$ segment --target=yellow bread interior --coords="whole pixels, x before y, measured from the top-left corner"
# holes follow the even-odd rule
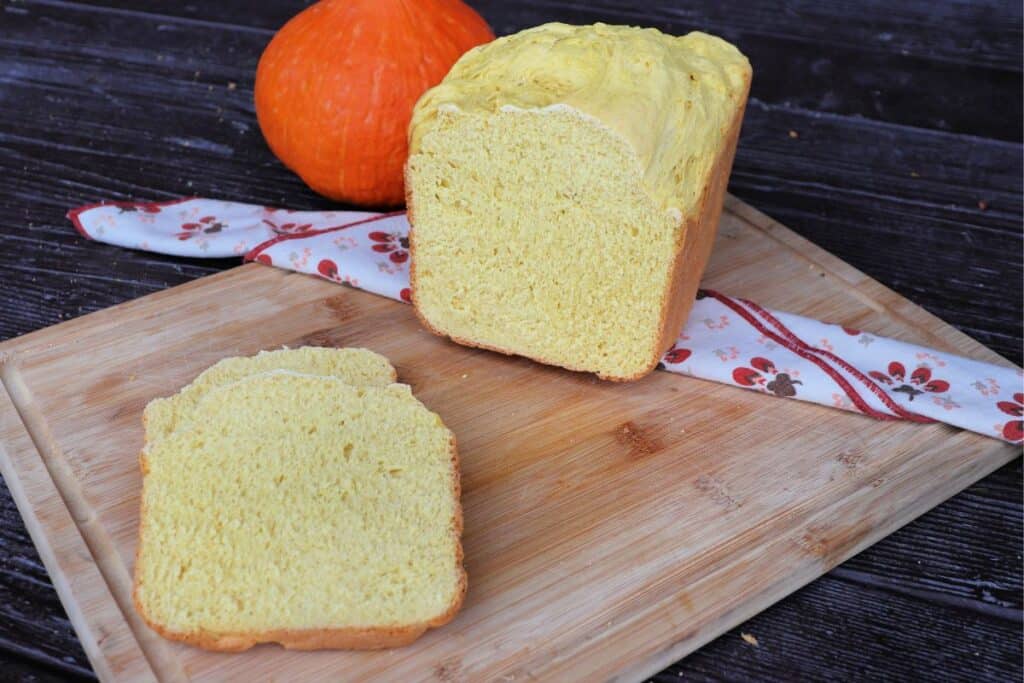
[[[360,348],[337,348],[302,347],[293,349],[288,348],[270,351],[261,351],[255,356],[225,358],[201,373],[177,394],[169,397],[154,399],[144,409],[145,440],[147,445],[173,432],[181,418],[188,414],[210,389],[220,385],[231,383],[250,375],[275,370],[288,370],[313,375],[335,376],[353,385],[362,386],[388,385],[396,380],[396,372],[387,359],[379,354]]]
[[[173,433],[152,444],[151,457],[146,457],[135,600],[146,620],[170,637],[344,629],[389,628],[432,625],[448,619],[457,608],[464,585],[459,535],[458,477],[453,438],[438,416],[419,403],[405,385],[354,387],[338,379],[275,371],[210,388]]]
[[[681,228],[677,218],[659,211],[643,190],[638,176],[628,177],[630,153],[625,144],[606,129],[569,110],[543,113],[501,112],[487,117],[451,115],[453,120],[425,138],[420,153],[409,162],[414,194],[415,304],[431,325],[452,337],[570,367],[613,375],[633,375],[650,362],[658,340],[662,301]],[[524,201],[495,201],[495,197],[529,197]]]
[[[650,28],[548,24],[482,45],[462,56],[441,84],[426,93],[416,105],[411,126],[407,177],[414,258],[413,301],[430,327],[455,339],[617,379],[632,378],[652,369],[660,353],[674,263],[687,238],[687,224],[714,231],[714,226],[697,225],[716,164],[726,147],[750,80],[749,62],[734,46],[701,32],[673,38]]]

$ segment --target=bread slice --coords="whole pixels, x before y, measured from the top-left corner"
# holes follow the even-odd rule
[[[169,397],[154,399],[145,408],[143,418],[147,448],[155,441],[172,433],[180,420],[187,416],[208,391],[217,386],[234,382],[247,376],[272,370],[290,370],[304,374],[334,376],[356,386],[383,386],[394,382],[397,376],[394,368],[384,356],[363,348],[339,348],[302,347],[293,349],[286,348],[272,351],[261,351],[255,356],[226,358],[216,363],[200,374],[177,394]]]
[[[749,62],[734,46],[702,32],[674,38],[655,30],[620,26],[548,24],[496,40],[465,53],[439,85],[425,94],[416,105],[410,128],[410,154],[406,171],[412,257],[412,301],[427,327],[458,342],[515,354],[616,380],[636,379],[650,371],[681,331],[713,244],[751,77]]]
[[[262,642],[276,642],[292,649],[397,647],[413,641],[428,628],[447,623],[461,606],[466,586],[460,541],[462,523],[457,456],[453,434],[402,385],[354,387],[339,379],[275,371],[210,388],[174,432],[154,442],[143,460],[144,479],[134,593],[135,606],[147,623],[165,637],[220,651],[240,651]]]

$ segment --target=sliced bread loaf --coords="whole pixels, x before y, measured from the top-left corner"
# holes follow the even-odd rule
[[[370,649],[408,644],[429,628],[448,622],[461,605],[467,581],[462,566],[460,488],[454,437],[437,416],[415,399],[406,385],[354,387],[339,379],[272,371],[208,389],[173,432],[154,442],[143,461],[144,477],[134,596],[138,612],[163,636],[213,650],[241,651],[261,642],[276,642],[293,649],[341,648]]]
[[[416,105],[410,128],[410,155],[406,169],[412,255],[412,300],[427,327],[462,343],[516,354],[619,381],[647,374],[681,331],[713,244],[751,77],[749,61],[730,43],[700,32],[676,38],[654,30],[620,26],[547,24],[499,39],[465,53],[439,85],[426,93]]]
[[[261,351],[255,356],[226,358],[216,363],[200,374],[177,394],[169,397],[156,399],[147,404],[143,416],[146,446],[171,433],[182,418],[187,415],[209,390],[217,386],[231,383],[250,375],[275,370],[288,370],[313,375],[335,376],[355,386],[380,386],[392,383],[396,378],[395,370],[384,356],[362,348],[339,348],[302,347],[293,349],[288,348],[270,351]]]

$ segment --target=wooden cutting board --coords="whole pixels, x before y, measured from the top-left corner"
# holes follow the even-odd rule
[[[1020,452],[1009,445],[942,425],[892,423],[660,372],[634,383],[619,384],[453,344],[424,332],[408,306],[309,277],[251,264],[0,344],[0,467],[95,670],[103,680],[366,680],[384,675],[395,680],[481,681],[641,679],[733,627],[1008,461]],[[368,347],[389,357],[423,402],[442,417],[458,437],[463,468],[464,542],[470,585],[465,607],[454,621],[405,649],[367,653],[297,653],[266,645],[238,655],[215,654],[162,640],[141,623],[130,605],[130,576],[136,544],[141,410],[154,397],[171,394],[221,357],[305,344]],[[734,198],[729,198],[705,285],[777,308],[1004,364],[996,354]]]

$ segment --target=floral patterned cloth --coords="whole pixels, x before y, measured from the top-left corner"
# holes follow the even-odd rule
[[[1018,444],[1024,440],[1024,394],[1021,370],[977,361],[878,336],[866,332],[785,313],[769,311],[752,302],[711,291],[702,291],[676,344],[666,353],[659,367],[667,371],[864,414],[880,420],[939,421]],[[310,274],[399,300],[409,302],[408,224],[404,213],[381,214],[349,211],[307,212],[196,198],[157,203],[112,202],[76,208],[67,215],[84,237],[120,246],[182,256],[216,257],[243,256],[247,260]]]

